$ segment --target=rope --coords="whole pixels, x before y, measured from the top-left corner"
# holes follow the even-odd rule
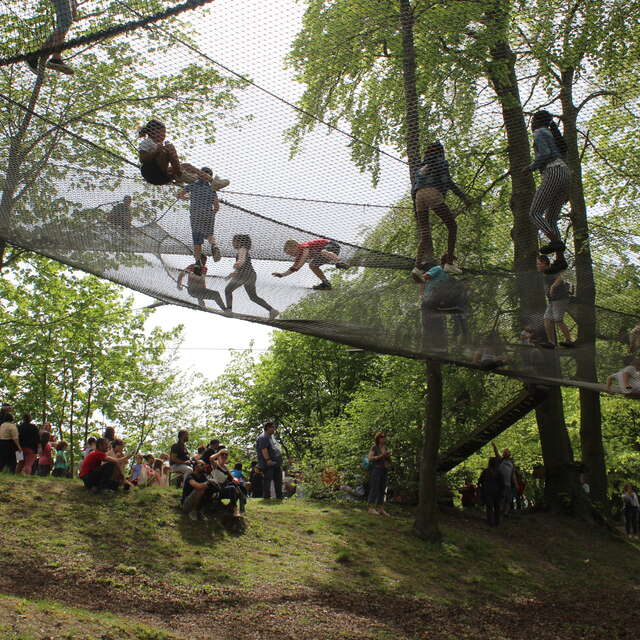
[[[68,40],[62,43],[43,47],[37,50],[6,57],[0,59],[0,67],[24,61],[33,57],[39,58],[54,53],[58,53],[68,49],[99,41],[133,31],[137,29],[200,7],[212,2],[212,0],[187,0],[182,3],[158,13],[146,16],[93,33]]]

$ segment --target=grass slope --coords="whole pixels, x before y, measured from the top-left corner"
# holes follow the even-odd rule
[[[470,639],[631,638],[640,605],[640,555],[638,548],[575,522],[537,515],[515,517],[498,530],[488,530],[479,514],[452,513],[443,516],[444,546],[431,548],[411,535],[412,514],[398,511],[393,519],[375,518],[358,507],[319,504],[293,500],[279,505],[250,501],[245,527],[238,528],[233,519],[196,524],[179,515],[176,490],[146,489],[126,496],[106,497],[87,494],[76,481],[0,476],[0,594],[0,638],[28,640],[217,638],[374,639],[428,638],[438,640]]]

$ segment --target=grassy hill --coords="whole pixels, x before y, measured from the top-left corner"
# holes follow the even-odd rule
[[[235,639],[387,639],[422,638],[434,640],[628,638],[636,628],[640,603],[640,551],[637,547],[575,522],[537,514],[514,517],[498,530],[488,530],[479,514],[443,514],[444,545],[430,548],[411,535],[412,513],[396,511],[392,520],[370,516],[359,506],[328,505],[294,500],[274,505],[251,500],[244,528],[228,519],[196,523],[180,516],[175,489],[145,489],[128,495],[98,496],[86,493],[77,481],[1,476],[0,481],[0,595],[0,639],[5,640],[107,640],[195,638]]]

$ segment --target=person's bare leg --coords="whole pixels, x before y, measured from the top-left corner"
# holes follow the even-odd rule
[[[324,258],[332,262],[338,262],[339,260],[339,256],[333,252],[323,249],[320,253]]]
[[[180,163],[180,173],[188,173],[196,176],[197,178],[206,182],[213,182],[213,177],[207,173],[202,171],[194,166],[188,163]]]
[[[217,262],[222,258],[221,253],[216,238],[212,235],[207,238],[211,246],[212,256],[214,261]]]
[[[200,244],[198,245],[194,245],[194,255],[196,262],[200,263],[202,256],[202,245]]]
[[[416,222],[418,241],[415,264],[419,268],[424,261],[433,259],[434,250],[429,217],[429,209],[425,208],[416,211]]]
[[[558,327],[562,333],[565,339],[565,341],[570,342],[572,340],[570,331],[566,324],[562,321],[557,323],[556,323]]]
[[[320,280],[324,282],[328,282],[327,278],[319,266],[313,264],[309,264],[309,266],[311,270]]]

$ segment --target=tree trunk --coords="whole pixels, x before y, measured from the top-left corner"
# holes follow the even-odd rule
[[[438,542],[442,539],[438,525],[437,494],[437,461],[440,439],[442,416],[443,391],[441,365],[433,362],[426,362],[427,385],[423,448],[420,464],[419,481],[419,501],[414,530],[417,535],[426,540]],[[414,16],[410,0],[399,0],[403,55],[403,75],[405,106],[406,146],[411,181],[420,162],[420,130],[419,107],[416,79],[416,62],[414,38]]]
[[[596,355],[596,315],[595,311],[596,289],[590,248],[588,219],[583,185],[577,126],[578,111],[573,100],[574,68],[568,68],[561,73],[561,91],[560,95],[563,113],[564,135],[567,146],[567,160],[572,173],[570,197],[575,256],[577,310],[575,316],[578,327],[577,339],[581,347],[576,351],[577,375],[579,379],[597,382]],[[600,396],[598,392],[580,389],[580,432],[582,459],[588,470],[591,499],[602,508],[607,508],[607,480],[605,455],[602,437]]]
[[[511,49],[507,38],[509,19],[508,11],[509,3],[497,0],[486,14],[486,21],[494,28],[495,40],[490,49],[490,58],[487,68],[488,77],[500,102],[507,136],[509,168],[512,180],[512,194],[510,204],[514,220],[512,235],[514,246],[514,268],[516,272],[516,284],[520,305],[520,326],[531,323],[534,318],[541,324],[545,303],[542,283],[534,269],[538,246],[537,231],[529,218],[529,210],[535,190],[532,174],[523,174],[522,169],[530,163],[530,143],[519,92],[515,64],[515,55]],[[547,503],[554,509],[567,510],[566,500],[574,497],[578,481],[572,451],[564,417],[561,389],[555,386],[550,389],[547,397],[536,410],[542,453],[548,480],[546,487]],[[572,487],[569,497],[563,488]]]
[[[424,437],[419,469],[419,504],[413,529],[416,535],[425,540],[438,543],[442,538],[438,523],[437,484],[437,475],[436,471],[440,442],[442,421],[443,397],[442,371],[439,363],[428,361],[426,365],[427,389],[425,406],[426,412],[424,427]]]

